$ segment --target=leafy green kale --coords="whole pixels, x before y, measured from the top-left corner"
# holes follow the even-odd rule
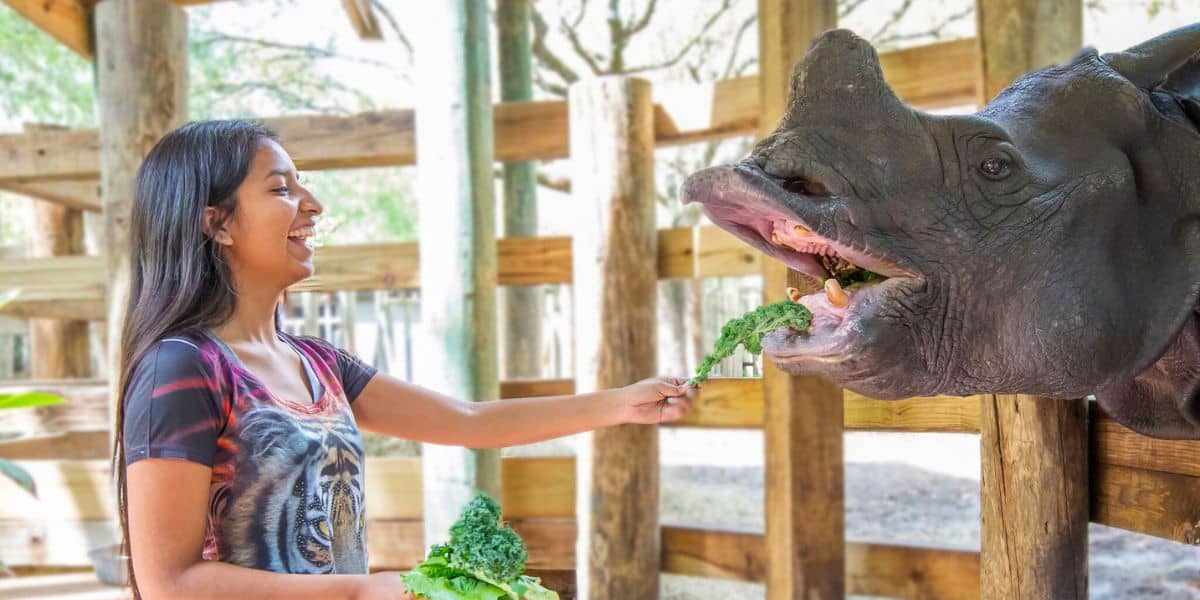
[[[528,556],[527,548],[516,532],[503,523],[499,503],[481,492],[464,509],[458,520],[450,529],[451,538],[448,544],[432,546],[427,559],[403,577],[406,588],[415,595],[430,600],[558,600],[557,593],[542,587],[539,579],[523,575]]]
[[[739,345],[744,346],[746,350],[754,354],[762,353],[761,340],[764,335],[780,328],[790,327],[799,331],[806,331],[811,323],[812,314],[806,307],[796,302],[786,300],[757,308],[740,317],[731,320],[725,324],[711,354],[705,357],[689,384],[694,385],[708,379],[711,368],[722,360],[732,355]]]

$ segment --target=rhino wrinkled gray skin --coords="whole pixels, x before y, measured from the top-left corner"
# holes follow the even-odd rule
[[[862,280],[863,269],[885,277],[803,296],[815,319],[809,332],[776,331],[763,340],[767,356],[788,373],[823,375],[854,391],[885,399],[937,394],[1026,393],[1065,399],[1093,394],[1109,413],[1131,429],[1160,438],[1200,438],[1200,326],[1196,310],[1200,287],[1200,23],[1177,30],[1120,53],[1101,55],[1087,48],[1065,64],[1024,75],[975,115],[931,115],[907,108],[884,82],[876,52],[868,43],[845,29],[823,33],[795,68],[787,113],[776,130],[742,162],[695,172],[684,185],[683,202],[700,202],[711,221],[812,279],[814,290],[834,274]]]

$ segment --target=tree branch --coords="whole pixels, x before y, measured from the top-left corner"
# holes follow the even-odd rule
[[[562,79],[564,83],[563,88],[579,79],[578,75],[547,47],[545,41],[548,27],[538,10],[531,5],[530,10],[534,33],[531,45],[531,52],[541,65]],[[543,84],[549,83],[538,77],[540,87],[545,88]]]
[[[733,0],[724,0],[720,8],[711,15],[705,22],[700,31],[687,42],[673,57],[659,63],[645,65],[624,70],[623,73],[635,73],[649,71],[673,66],[683,59],[690,50],[700,42],[711,28],[732,6]]]
[[[410,61],[413,54],[413,48],[409,40],[400,27],[397,20],[391,10],[385,7],[383,3],[379,0],[369,0],[371,5],[384,19],[387,22],[399,41],[404,46],[410,57]]]
[[[210,31],[202,33],[193,43],[200,46],[222,43],[235,44],[302,54],[309,57],[327,58],[359,63],[391,70],[391,65],[375,60],[343,55],[330,50],[308,45],[296,45],[245,37]]]

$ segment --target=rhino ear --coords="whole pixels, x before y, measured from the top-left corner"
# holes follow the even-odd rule
[[[1145,89],[1151,89],[1168,80],[1174,73],[1193,61],[1200,51],[1200,23],[1195,23],[1166,33],[1121,52],[1105,54],[1102,58],[1112,69],[1139,87]]]

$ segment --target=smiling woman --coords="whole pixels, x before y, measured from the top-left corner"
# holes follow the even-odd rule
[[[471,403],[395,379],[321,339],[291,336],[280,330],[279,307],[284,289],[314,274],[311,240],[324,207],[300,180],[292,160],[271,131],[247,121],[194,122],[165,136],[148,154],[137,175],[131,223],[131,293],[124,330],[116,460],[121,516],[136,594],[147,597],[409,599],[398,576],[387,573],[368,574],[362,428],[415,441],[484,448],[528,443],[622,423],[658,423],[682,418],[696,392],[680,378],[656,377],[622,388],[585,394]]]

